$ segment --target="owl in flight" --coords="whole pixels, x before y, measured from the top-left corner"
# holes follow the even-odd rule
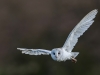
[[[17,49],[22,51],[22,53],[32,55],[51,55],[52,59],[56,61],[62,61],[71,60],[71,61],[76,63],[77,61],[78,60],[74,58],[80,53],[78,52],[72,52],[72,51],[74,47],[78,41],[78,38],[82,35],[83,35],[84,32],[91,26],[94,21],[93,19],[94,19],[98,11],[96,8],[95,10],[93,10],[86,15],[75,27],[71,32],[68,37],[63,46],[64,47],[59,48],[55,48],[50,51],[51,50],[39,49],[31,49],[21,48],[17,48]]]

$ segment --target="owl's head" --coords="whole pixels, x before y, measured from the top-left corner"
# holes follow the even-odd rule
[[[57,61],[58,59],[59,61],[61,54],[62,56],[62,52],[61,48],[54,48],[53,50],[52,48],[51,55],[52,59]]]

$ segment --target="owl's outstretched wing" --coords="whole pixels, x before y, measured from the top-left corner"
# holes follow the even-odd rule
[[[66,49],[66,51],[71,52],[75,45],[78,41],[78,38],[82,35],[83,35],[84,32],[91,26],[94,21],[93,19],[94,19],[98,11],[97,10],[96,8],[95,10],[93,10],[86,15],[75,27],[71,32],[69,35],[62,48]]]
[[[17,48],[17,49],[22,51],[22,53],[32,55],[47,55],[51,54],[51,51],[42,49],[31,49],[21,48]]]

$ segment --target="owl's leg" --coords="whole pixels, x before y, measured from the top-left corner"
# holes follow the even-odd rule
[[[71,61],[75,63],[77,62],[77,59],[76,59],[72,57],[71,56]]]

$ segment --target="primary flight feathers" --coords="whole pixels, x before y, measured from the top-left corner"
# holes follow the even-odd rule
[[[32,55],[39,55],[44,54],[42,55],[47,55],[51,54],[51,51],[42,49],[31,49],[21,48],[17,48],[17,49],[22,51],[22,53]]]
[[[65,50],[67,46],[67,52],[68,50],[70,53],[78,41],[78,38],[82,35],[83,35],[84,32],[91,26],[94,21],[93,19],[94,19],[98,11],[97,10],[96,8],[95,10],[93,10],[86,15],[75,27],[71,32],[68,37],[67,40],[66,39],[64,46],[63,44],[63,48],[65,48]]]

